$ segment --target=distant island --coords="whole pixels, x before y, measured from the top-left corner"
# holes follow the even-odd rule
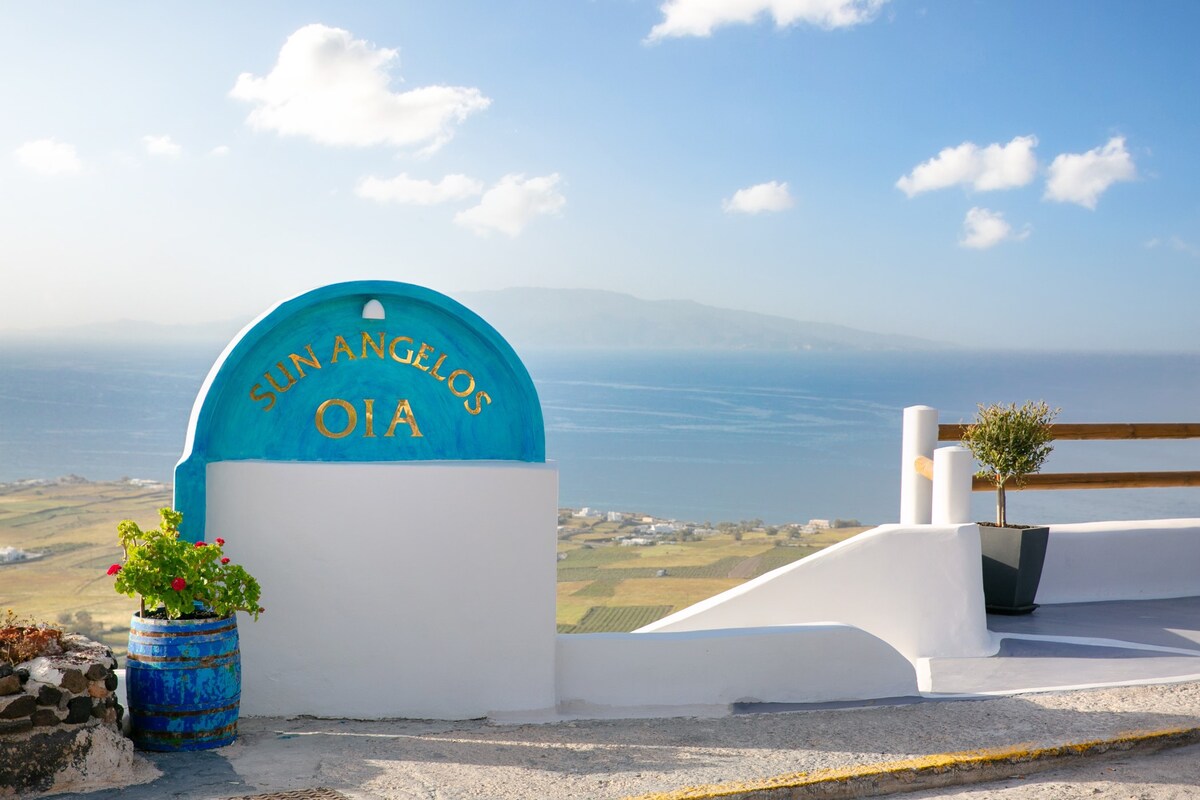
[[[784,352],[934,350],[950,349],[950,344],[915,337],[871,332],[844,326],[709,306],[686,300],[644,300],[618,292],[582,289],[513,288],[490,291],[457,292],[452,296],[485,319],[517,349],[578,350],[661,350],[750,351]],[[130,342],[213,347],[215,355],[250,319],[179,325],[126,320],[37,330],[0,330],[0,342],[44,343],[82,341],[103,346]]]
[[[492,324],[517,348],[589,349],[813,351],[894,350],[938,350],[951,348],[951,344],[907,336],[875,333],[844,326],[715,307],[684,300],[644,300],[618,292],[583,289],[513,288],[492,291],[460,292],[452,295]]]

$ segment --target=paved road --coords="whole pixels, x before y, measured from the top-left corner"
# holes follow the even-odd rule
[[[923,791],[892,796],[909,800],[1082,800],[1193,800],[1200,797],[1200,744],[1151,754],[1108,756],[1089,759],[1066,768],[1026,776],[1022,778],[972,786]]]

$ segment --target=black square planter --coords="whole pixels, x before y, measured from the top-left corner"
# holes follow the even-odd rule
[[[987,613],[1017,615],[1030,613],[1038,606],[1034,603],[1044,562],[1048,539],[1049,528],[1044,526],[1017,528],[980,524],[983,583]]]

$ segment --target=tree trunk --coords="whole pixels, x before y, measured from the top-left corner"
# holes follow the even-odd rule
[[[1002,481],[997,484],[997,525],[1001,527],[1006,527],[1006,506],[1005,487]]]

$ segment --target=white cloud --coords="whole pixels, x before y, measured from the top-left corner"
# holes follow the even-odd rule
[[[709,37],[715,28],[731,24],[749,24],[764,15],[770,15],[779,28],[805,23],[826,29],[849,27],[869,22],[874,19],[880,8],[889,0],[667,0],[660,8],[664,19],[650,31],[648,42],[670,37],[696,36]]]
[[[27,142],[16,149],[13,154],[16,161],[22,166],[32,171],[47,175],[58,175],[78,173],[82,170],[82,164],[73,145],[50,138]]]
[[[220,145],[211,149],[209,153],[210,156],[219,157],[224,157],[230,154],[230,147],[225,145]]]
[[[456,215],[454,221],[482,236],[496,230],[514,238],[537,216],[558,213],[565,204],[565,198],[558,190],[560,174],[554,173],[549,175],[527,179],[522,174],[508,174],[484,194],[479,204]]]
[[[230,96],[256,104],[246,121],[255,130],[273,131],[286,136],[303,136],[326,145],[363,146],[386,144],[402,147],[419,146],[432,152],[453,137],[453,128],[471,114],[487,108],[491,101],[475,88],[432,85],[398,93],[390,91],[390,67],[397,58],[397,50],[378,48],[363,40],[354,39],[348,31],[313,23],[294,32],[282,47],[276,64],[265,78],[245,73],[239,76]]]
[[[771,181],[735,191],[732,198],[724,200],[722,206],[725,211],[755,214],[766,211],[777,212],[793,207],[793,201],[786,182]]]
[[[1177,235],[1172,235],[1165,240],[1155,237],[1145,242],[1144,246],[1148,249],[1154,249],[1164,245],[1177,252],[1183,253],[1196,258],[1200,258],[1200,247],[1183,239]]]
[[[986,191],[1019,187],[1029,184],[1036,175],[1037,162],[1034,152],[1038,138],[1031,136],[1017,136],[1006,145],[994,143],[981,149],[972,142],[965,142],[958,146],[944,149],[933,158],[916,166],[909,174],[900,178],[895,185],[910,198],[920,193],[960,185],[967,185],[978,191]]]
[[[1020,241],[1028,238],[1030,231],[1028,225],[1022,232],[1014,233],[1011,226],[1004,218],[1002,213],[979,207],[973,207],[966,214],[963,225],[963,233],[959,243],[961,246],[974,249],[988,249],[1006,240]]]
[[[169,135],[157,136],[148,135],[141,138],[146,151],[150,155],[171,158],[178,158],[182,152],[182,147],[173,141]]]
[[[1170,246],[1176,251],[1184,253],[1190,256],[1200,258],[1200,247],[1184,240],[1178,236],[1172,236],[1169,241]]]
[[[464,175],[458,174],[446,175],[439,183],[411,178],[403,173],[391,179],[385,179],[369,176],[361,180],[354,191],[360,197],[380,202],[391,202],[422,205],[430,205],[467,198],[481,194],[483,190],[483,184]]]
[[[1131,157],[1125,148],[1125,138],[1113,137],[1102,147],[1095,148],[1082,154],[1061,154],[1051,163],[1044,198],[1060,202],[1072,202],[1093,210],[1101,194],[1115,182],[1135,180],[1137,171]]]

